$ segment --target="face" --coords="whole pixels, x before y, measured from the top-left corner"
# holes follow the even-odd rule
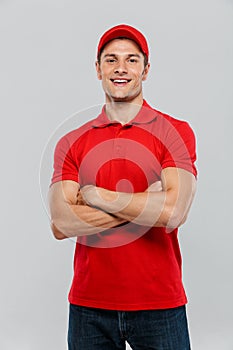
[[[145,68],[144,63],[144,57],[136,43],[134,41],[127,39],[114,39],[105,46],[100,58],[100,63],[96,62],[97,75],[99,80],[102,80],[102,84],[106,97],[106,102],[128,102],[141,103],[142,99],[142,81],[146,80],[149,69],[149,63]]]

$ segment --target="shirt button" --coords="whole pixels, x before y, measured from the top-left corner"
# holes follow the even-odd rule
[[[117,145],[119,146],[116,146],[116,152],[119,153],[120,153],[121,149],[121,146]]]

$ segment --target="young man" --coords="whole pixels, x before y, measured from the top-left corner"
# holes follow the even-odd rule
[[[74,277],[69,296],[70,307],[68,339],[69,350],[98,350],[125,349],[126,340],[133,349],[147,349],[188,350],[190,346],[185,306],[187,301],[182,282],[181,257],[177,235],[179,226],[185,222],[195,192],[196,170],[194,163],[196,159],[194,134],[186,122],[177,120],[150,107],[143,98],[142,84],[147,78],[150,66],[148,61],[149,53],[146,38],[136,29],[127,25],[120,25],[110,29],[102,35],[98,45],[96,67],[98,79],[101,80],[106,102],[99,116],[61,138],[56,147],[54,161],[54,171],[50,193],[51,227],[56,238],[77,237],[77,241],[74,262]]]

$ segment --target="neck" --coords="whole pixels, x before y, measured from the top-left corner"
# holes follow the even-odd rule
[[[114,102],[116,101],[107,102],[105,106],[105,111],[109,119],[113,121],[117,121],[121,123],[122,124],[126,124],[133,119],[138,113],[141,108],[143,103],[143,99],[140,100],[142,101],[133,102],[135,103],[129,102]]]

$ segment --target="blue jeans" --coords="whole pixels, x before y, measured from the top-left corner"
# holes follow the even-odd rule
[[[190,350],[190,346],[186,312],[185,306],[170,309],[137,311],[118,311],[84,307],[70,304],[68,340],[69,350],[122,350],[126,349],[126,340],[133,350]]]

